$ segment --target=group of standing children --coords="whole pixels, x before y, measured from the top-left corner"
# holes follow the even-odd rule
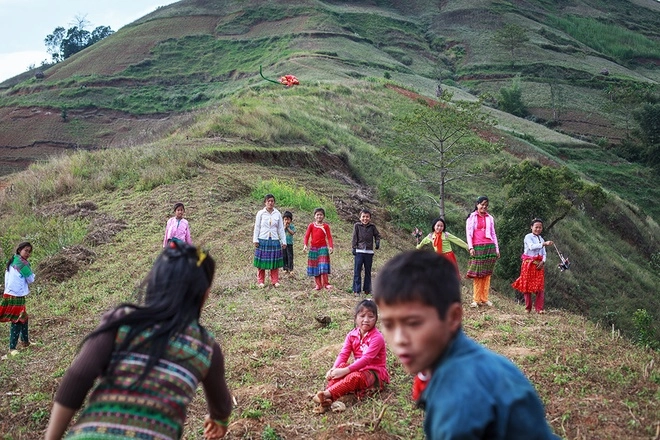
[[[475,279],[474,303],[491,305],[486,292],[499,250],[492,217],[487,213],[488,199],[480,196],[474,212],[466,219],[467,243],[447,232],[444,219],[434,219],[431,232],[419,245],[431,245],[436,252],[405,252],[386,263],[377,282],[374,300],[362,300],[355,308],[354,327],[347,335],[333,366],[326,372],[327,387],[313,395],[317,413],[326,411],[340,396],[355,392],[359,397],[371,389],[382,389],[388,380],[386,340],[407,372],[422,375],[424,381],[415,380],[414,395],[426,412],[424,430],[427,438],[555,438],[546,422],[543,406],[531,384],[511,362],[465,337],[461,327],[460,273],[450,243],[470,251],[467,276]],[[183,203],[174,205],[175,216],[167,222],[163,250],[140,287],[141,299],[136,303],[122,303],[104,315],[99,326],[84,338],[80,351],[59,385],[45,436],[46,440],[60,439],[67,432],[70,439],[108,436],[150,439],[182,437],[187,408],[202,382],[208,410],[202,431],[206,439],[219,439],[226,434],[232,403],[225,379],[224,359],[220,346],[198,320],[209,294],[215,271],[215,262],[206,251],[192,246]],[[254,233],[255,256],[259,285],[264,286],[265,270],[270,270],[270,283],[278,287],[278,268],[293,271],[293,254],[282,251],[293,245],[294,228],[290,211],[282,215],[274,208],[275,198],[270,194],[264,198],[265,207],[256,214]],[[24,346],[29,345],[25,298],[35,277],[28,262],[33,245],[23,241],[6,265],[5,290],[0,308],[0,322],[11,321],[10,354],[14,355],[19,336]],[[536,294],[535,309],[542,314],[545,253],[544,247],[554,244],[541,238],[543,222],[535,218],[525,239],[521,276],[512,285],[525,294],[527,312],[532,311],[531,294]],[[304,237],[304,250],[309,246],[308,275],[315,277],[316,290],[333,288],[328,282],[333,241],[323,208],[317,208]],[[365,209],[360,212],[360,222],[354,225],[352,247],[355,257],[353,291],[370,293],[373,250],[380,247],[380,234],[371,221],[371,213]],[[383,335],[376,327],[380,307],[383,320]],[[72,418],[86,401],[86,405],[73,426],[69,428]],[[484,379],[465,383],[466,375]],[[361,282],[362,267],[365,271],[364,286]]]
[[[469,251],[469,256],[466,277],[473,279],[473,300],[469,306],[475,308],[482,305],[490,306],[494,305],[489,299],[490,283],[495,264],[500,255],[494,219],[488,212],[489,200],[487,196],[481,196],[476,201],[475,208],[466,219],[466,233],[467,243],[459,238],[447,232],[445,220],[438,217],[431,222],[431,232],[418,243],[417,249],[431,248],[437,253],[448,259],[452,262],[460,279],[460,273],[455,256],[452,249],[452,243]],[[527,312],[532,310],[531,294],[535,294],[534,308],[538,314],[544,314],[544,266],[546,258],[545,246],[553,246],[553,241],[544,241],[540,234],[543,229],[543,221],[535,217],[530,224],[531,232],[525,236],[520,277],[511,286],[523,293]]]

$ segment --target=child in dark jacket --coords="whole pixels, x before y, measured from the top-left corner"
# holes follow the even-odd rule
[[[357,296],[362,291],[366,294],[370,294],[372,290],[371,283],[371,275],[374,253],[374,242],[375,244],[375,249],[379,250],[381,237],[377,228],[371,221],[371,212],[367,209],[362,209],[360,213],[360,222],[355,223],[352,240],[352,251],[354,258],[353,293]],[[362,286],[362,280],[361,273],[364,266],[364,283]]]

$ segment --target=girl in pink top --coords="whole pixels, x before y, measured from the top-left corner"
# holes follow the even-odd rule
[[[184,204],[179,202],[174,205],[173,211],[175,216],[169,219],[166,225],[163,243],[163,249],[171,241],[184,242],[188,244],[192,244],[189,225],[187,220],[183,218],[185,211]]]
[[[473,279],[473,301],[469,307],[477,307],[481,305],[493,306],[492,302],[488,299],[491,277],[496,262],[500,255],[493,217],[488,212],[489,201],[486,196],[482,196],[477,199],[475,209],[466,220],[466,236],[470,257],[468,263],[467,277]]]
[[[382,387],[389,382],[389,374],[386,368],[386,348],[384,339],[379,330],[375,327],[378,316],[377,306],[373,301],[366,299],[357,304],[355,311],[355,328],[348,333],[343,346],[333,366],[326,374],[328,385],[326,389],[317,393],[313,399],[319,405],[314,412],[323,413],[331,405],[333,401],[346,394],[354,392],[360,397],[369,389]],[[347,363],[352,353],[354,359],[354,363]]]

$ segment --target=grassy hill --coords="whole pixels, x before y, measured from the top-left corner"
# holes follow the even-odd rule
[[[352,268],[350,237],[357,210],[366,203],[374,209],[374,219],[384,237],[375,261],[375,274],[387,259],[414,244],[411,236],[387,223],[388,211],[367,201],[373,195],[350,175],[354,173],[334,156],[319,152],[282,150],[277,157],[288,156],[298,167],[272,162],[272,151],[255,148],[233,149],[210,140],[88,153],[82,152],[35,167],[15,177],[13,190],[2,198],[3,212],[16,212],[16,216],[3,216],[10,242],[16,233],[34,242],[33,264],[38,276],[29,299],[31,338],[41,343],[0,364],[0,430],[6,439],[42,439],[55,391],[83,336],[96,325],[101,314],[114,304],[133,298],[133,291],[160,252],[164,224],[174,201],[184,200],[195,241],[209,248],[219,264],[210,299],[202,314],[202,322],[217,336],[226,356],[228,381],[236,402],[227,438],[234,439],[381,439],[422,439],[422,414],[410,401],[411,381],[392,354],[387,359],[393,382],[380,394],[371,395],[359,402],[346,397],[347,412],[314,415],[311,394],[323,386],[323,375],[335,357],[352,321],[352,309],[357,301],[351,292]],[[512,359],[533,382],[545,404],[550,425],[562,438],[641,439],[657,435],[660,400],[659,353],[640,349],[608,327],[550,305],[546,315],[529,315],[502,292],[492,292],[493,308],[470,309],[471,285],[466,282],[463,287],[464,329],[471,337]],[[305,257],[299,236],[295,248],[295,275],[282,280],[282,288],[257,289],[250,242],[254,214],[263,205],[259,199],[264,187],[275,188],[281,209],[292,209],[299,231],[312,219],[312,209],[302,209],[298,203],[306,198],[327,208],[336,245],[332,260],[332,292],[314,292],[312,280],[305,276]],[[190,409],[184,439],[199,438],[205,410],[201,391]],[[319,315],[331,316],[332,323],[324,328],[314,318]],[[0,326],[0,341],[8,340],[8,325]],[[24,202],[30,198],[38,202],[33,207]],[[549,298],[558,294],[548,288]],[[466,256],[459,254],[462,267]]]
[[[0,174],[30,169],[4,177],[0,194],[5,230],[0,240],[5,258],[22,238],[35,242],[33,259],[40,277],[29,305],[34,336],[44,344],[0,366],[3,417],[0,428],[12,438],[37,438],[45,425],[52,394],[78,343],[107,307],[128,298],[158,253],[162,227],[174,201],[184,201],[196,240],[209,246],[221,262],[212,300],[205,311],[205,323],[219,336],[228,354],[231,386],[238,400],[232,438],[346,438],[356,432],[365,438],[420,438],[420,414],[408,403],[409,381],[392,358],[395,380],[389,392],[349,408],[349,414],[311,418],[307,394],[322,385],[321,377],[350,324],[354,300],[348,293],[352,261],[348,248],[351,225],[362,205],[375,209],[377,224],[387,232],[387,244],[378,258],[377,268],[393,253],[411,247],[410,227],[423,227],[437,214],[426,198],[436,189],[415,185],[415,172],[387,154],[398,118],[434,100],[438,82],[458,100],[487,99],[484,108],[498,124],[481,135],[502,140],[503,150],[478,162],[484,178],[449,185],[446,217],[450,231],[461,236],[463,222],[477,195],[487,194],[498,223],[512,199],[503,178],[523,158],[553,167],[565,167],[605,190],[606,202],[602,209],[580,204],[549,235],[574,262],[571,271],[548,270],[546,302],[552,312],[541,320],[525,316],[512,301],[511,279],[494,279],[495,310],[467,310],[466,332],[516,361],[537,385],[555,431],[566,438],[647,438],[655,435],[659,400],[657,355],[631,345],[641,329],[660,334],[658,282],[660,176],[654,169],[623,160],[613,153],[627,122],[625,115],[603,111],[608,87],[629,84],[658,84],[658,56],[646,40],[658,43],[660,4],[652,1],[531,1],[425,2],[215,1],[185,0],[161,8],[45,72],[43,81],[23,76],[0,85]],[[331,222],[339,244],[332,263],[338,291],[321,295],[312,293],[301,270],[279,290],[255,290],[249,245],[251,227],[264,187],[303,192],[338,214]],[[490,97],[520,74],[524,100],[533,115],[525,120],[497,109]],[[513,58],[491,41],[503,24],[523,25],[530,38]],[[260,65],[267,78],[294,73],[302,85],[286,90],[259,77]],[[638,36],[626,47],[589,40],[584,27],[595,35]],[[204,410],[197,401],[186,435],[194,439]],[[553,110],[551,90],[562,95],[559,120],[547,125]],[[291,204],[299,226],[311,220],[311,209]],[[331,315],[336,326],[317,328],[313,316],[323,313]],[[24,390],[19,371],[33,379]],[[295,261],[300,270],[306,264],[300,250]],[[551,269],[558,257],[549,255]]]

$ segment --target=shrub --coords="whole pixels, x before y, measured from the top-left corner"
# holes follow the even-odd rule
[[[660,349],[660,342],[656,336],[652,325],[653,321],[653,318],[646,309],[637,309],[633,315],[633,321],[635,336],[635,343],[639,346],[656,350]]]
[[[275,179],[273,180],[263,180],[258,182],[251,192],[252,197],[262,202],[265,195],[270,193],[274,195],[278,205],[297,208],[310,213],[317,207],[323,207],[326,213],[326,219],[330,221],[334,221],[338,219],[338,215],[333,203],[308,191],[302,187],[298,187]]]

